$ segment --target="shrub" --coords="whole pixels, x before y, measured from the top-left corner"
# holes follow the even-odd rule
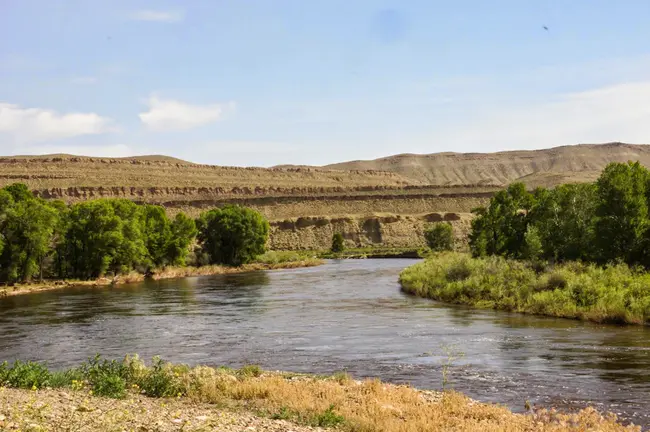
[[[48,386],[51,376],[51,374],[48,369],[44,364],[33,362],[22,362],[18,360],[10,367],[6,362],[0,365],[0,385],[4,385],[17,388],[35,388],[40,389]]]
[[[154,357],[152,366],[141,378],[136,381],[136,383],[148,397],[172,397],[186,394],[176,374],[173,370],[171,364],[165,362],[158,357]]]
[[[453,263],[449,266],[446,272],[446,277],[447,281],[452,282],[461,281],[465,280],[471,276],[472,272],[470,265],[468,260],[461,260]]]
[[[336,253],[342,253],[345,249],[344,239],[342,234],[340,233],[335,233],[332,238],[331,252]]]
[[[452,225],[448,223],[433,223],[425,232],[425,239],[430,249],[436,252],[449,251],[453,250],[454,241]]]
[[[262,373],[262,369],[257,365],[246,365],[239,370],[239,374],[244,377],[259,377]]]
[[[113,398],[123,398],[126,394],[126,382],[125,377],[128,377],[129,370],[126,365],[115,360],[103,360],[97,354],[94,358],[90,359],[80,367],[80,371],[90,384],[95,394],[102,396]]]
[[[323,427],[327,428],[339,426],[345,422],[345,417],[334,412],[334,405],[330,405],[325,411],[319,414],[315,415],[312,422],[313,426],[319,427]]]
[[[50,378],[48,382],[48,387],[54,388],[69,387],[73,386],[73,383],[80,382],[83,380],[83,376],[81,372],[77,369],[68,369],[70,370],[58,371],[52,372]]]
[[[399,276],[403,291],[437,300],[480,307],[602,322],[641,324],[650,324],[650,274],[636,271],[624,264],[603,267],[575,262],[556,265],[537,272],[526,263],[499,257],[473,258],[457,253],[446,253],[437,255],[404,270]]]

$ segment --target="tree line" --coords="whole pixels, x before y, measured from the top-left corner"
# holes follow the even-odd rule
[[[189,264],[221,264],[238,266],[249,262],[264,252],[270,225],[261,214],[251,209],[231,205],[206,211],[195,220],[180,212],[173,218],[168,217],[163,207],[149,204],[140,205],[125,199],[101,199],[77,203],[69,206],[62,201],[47,201],[35,196],[24,184],[16,183],[0,189],[0,283],[27,282],[34,278],[55,277],[61,278],[92,279],[111,273],[118,274],[134,270],[145,272],[170,265],[182,266]]]
[[[516,259],[541,259],[557,261],[577,260],[602,264],[613,262],[623,262],[633,266],[650,267],[650,171],[636,162],[622,163],[609,163],[595,183],[565,184],[552,189],[538,188],[531,192],[527,191],[523,183],[514,183],[491,198],[488,206],[475,209],[469,239],[470,249],[474,256],[498,255]]]

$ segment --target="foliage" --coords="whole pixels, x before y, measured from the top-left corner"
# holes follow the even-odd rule
[[[238,206],[228,205],[222,208],[211,210],[202,214],[197,221],[198,238],[202,245],[204,251],[208,254],[211,264],[222,264],[236,266],[252,262],[258,256],[264,253],[270,227],[268,222],[258,211]]]
[[[177,214],[173,221],[168,218],[163,207],[151,205],[146,205],[143,207],[144,219],[144,234],[149,261],[156,267],[164,267],[168,265],[184,265],[189,250],[189,246],[197,233],[194,221],[181,212]]]
[[[344,236],[340,233],[338,232],[333,234],[332,239],[331,252],[334,253],[342,253],[345,249]]]
[[[34,389],[38,389],[47,387],[52,376],[46,366],[40,363],[30,362],[22,362],[18,360],[10,367],[6,362],[0,364],[0,386],[8,386],[17,388]]]
[[[119,399],[126,395],[126,388],[127,384],[125,379],[128,369],[124,364],[115,360],[110,360],[102,359],[98,354],[95,357],[90,359],[81,366],[80,370],[84,377],[87,379],[96,395]]]
[[[449,251],[453,250],[454,240],[453,229],[450,223],[433,223],[424,233],[427,244],[432,251],[436,252]]]
[[[495,255],[511,258],[537,260],[543,259],[558,262],[578,260],[604,264],[621,261],[633,266],[640,265],[650,268],[650,172],[638,163],[609,163],[595,184],[572,184],[562,185],[550,190],[539,188],[532,193],[526,191],[522,184],[514,184],[494,196],[487,207],[474,209],[476,216],[472,222],[472,230],[469,237],[472,254],[476,257]]]
[[[586,263],[572,262],[548,267],[539,272],[525,262],[499,257],[472,258],[464,254],[445,253],[437,255],[404,270],[400,275],[400,283],[406,292],[450,303],[462,304],[478,307],[612,323],[650,324],[650,273],[640,272],[624,264],[601,266]]]
[[[335,406],[332,403],[328,408],[321,413],[315,415],[312,422],[313,426],[320,427],[331,428],[339,426],[345,422],[345,417],[339,414],[334,411]]]
[[[0,189],[0,282],[27,282],[34,277],[53,276],[86,279],[96,278],[110,272],[117,274],[153,266],[184,265],[191,244],[197,233],[194,221],[181,212],[171,221],[162,207],[150,205],[142,206],[125,199],[102,199],[78,203],[68,207],[61,201],[46,201],[34,196],[24,184],[13,184]]]
[[[186,394],[178,378],[178,374],[174,372],[171,364],[165,362],[158,357],[154,357],[152,366],[146,370],[139,379],[134,380],[136,385],[147,395],[151,397],[176,397]]]
[[[51,249],[51,244],[55,234],[55,229],[59,222],[59,214],[54,207],[39,198],[34,197],[24,184],[14,184],[0,190],[0,281],[11,282],[26,282],[30,280],[36,275],[42,276],[44,262]]]
[[[524,246],[524,239],[529,220],[526,213],[532,208],[534,201],[533,195],[527,192],[523,183],[512,183],[507,189],[497,192],[487,208],[479,208],[472,211],[476,216],[472,221],[472,230],[469,237],[470,248],[474,256],[499,255],[517,258],[523,256]]]
[[[596,183],[598,200],[596,212],[597,217],[595,230],[598,249],[598,261],[605,262],[621,259],[628,263],[640,263],[647,248],[648,228],[648,183],[650,175],[646,169],[637,162],[625,164],[611,164],[607,166]]]

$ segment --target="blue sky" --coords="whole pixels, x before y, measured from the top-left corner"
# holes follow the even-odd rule
[[[263,167],[285,163],[321,165],[350,159],[370,159],[399,153],[474,152],[541,148],[585,142],[650,142],[650,2],[646,0],[466,0],[450,1],[416,0],[391,1],[379,0],[127,0],[0,0],[0,154],[72,153],[99,156],[126,156],[138,154],[166,154],[201,163]]]

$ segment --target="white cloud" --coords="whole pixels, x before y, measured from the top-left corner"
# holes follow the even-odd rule
[[[184,19],[184,12],[179,10],[171,11],[147,10],[140,10],[132,12],[129,16],[130,20],[143,21],[159,22],[168,23],[173,23],[181,21]]]
[[[149,110],[138,115],[140,119],[150,130],[155,131],[185,130],[211,123],[218,121],[222,118],[226,109],[233,106],[233,103],[227,104],[193,105],[170,99],[162,99],[152,95],[147,102]]]
[[[584,143],[598,143],[616,141],[635,143],[650,143],[650,80],[612,85],[581,92],[562,94],[538,103],[528,104],[520,102],[519,106],[499,107],[490,107],[490,111],[478,115],[475,121],[465,121],[461,119],[453,124],[444,132],[433,137],[436,142],[459,151],[495,151],[509,149],[527,149],[544,148],[562,145]]]
[[[19,142],[32,142],[74,137],[76,136],[101,134],[116,131],[112,120],[94,113],[71,113],[61,114],[54,111],[41,108],[22,108],[17,105],[5,103],[0,103],[0,133],[7,133]]]
[[[133,156],[137,154],[133,149],[126,145],[120,144],[115,145],[100,145],[96,146],[84,145],[80,146],[76,145],[47,145],[30,147],[22,149],[18,152],[23,155],[65,154],[69,154],[79,156],[102,157],[126,157]]]

